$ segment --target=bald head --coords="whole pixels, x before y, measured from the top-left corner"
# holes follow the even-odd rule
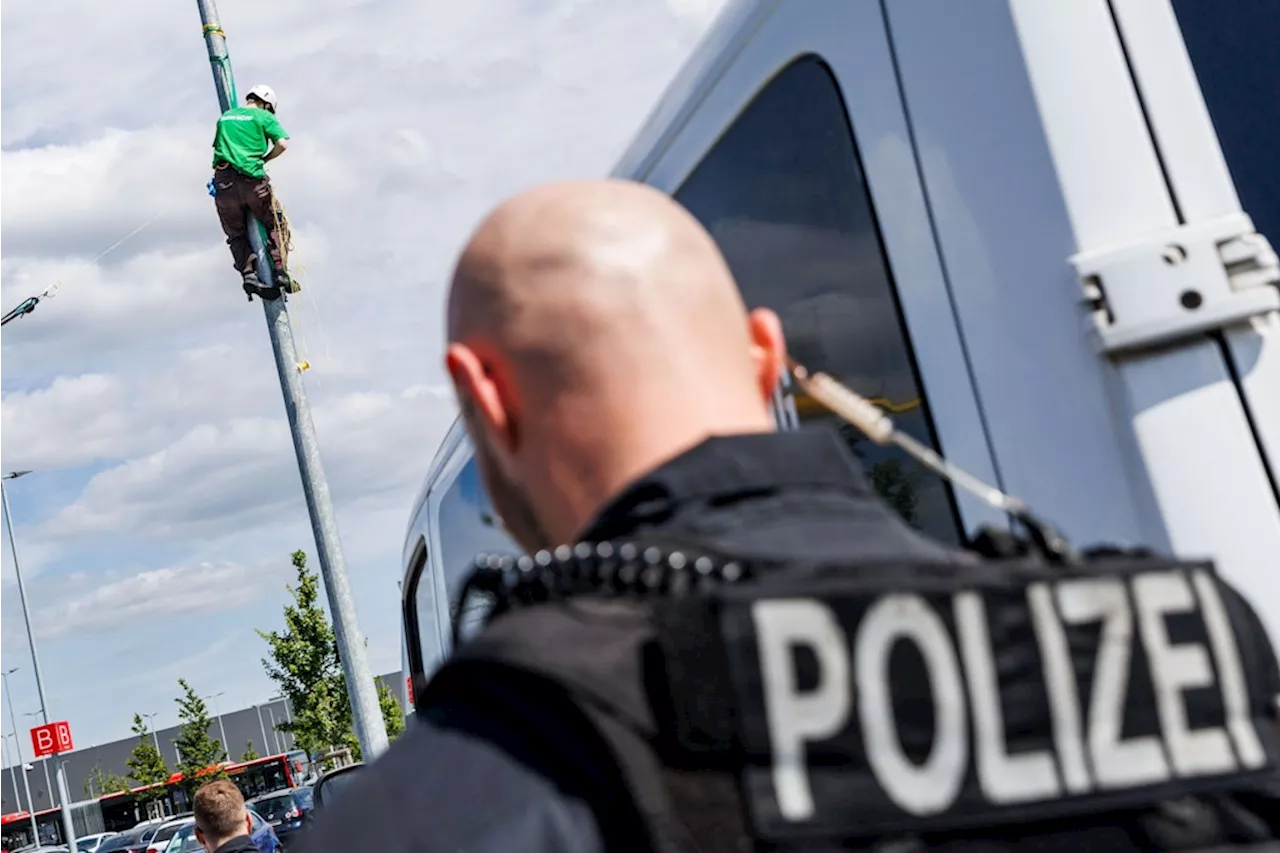
[[[709,435],[771,429],[767,404],[782,358],[781,332],[771,312],[747,312],[726,263],[709,234],[677,202],[644,185],[615,179],[547,184],[508,199],[482,222],[465,248],[455,270],[448,306],[449,365],[492,492],[513,487],[552,517],[525,519],[543,529],[529,533],[526,547],[552,545],[569,539],[618,488]],[[514,534],[512,509],[497,507]]]

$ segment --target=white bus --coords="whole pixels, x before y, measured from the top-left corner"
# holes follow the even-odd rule
[[[796,358],[881,401],[907,430],[971,472],[1023,498],[1078,543],[1140,542],[1182,555],[1208,555],[1260,608],[1274,639],[1280,639],[1280,319],[1276,257],[1258,230],[1280,238],[1280,62],[1271,48],[1280,28],[1266,3],[1207,3],[1189,0],[740,0],[730,3],[679,73],[614,172],[668,191],[707,225],[727,257],[748,303],[777,310]],[[447,434],[414,507],[404,549],[404,658],[413,691],[448,653],[452,605],[475,553],[516,551],[496,527],[461,423]],[[910,523],[941,541],[958,543],[979,524],[1006,521],[893,451],[873,450],[846,429],[873,482]],[[784,387],[774,408],[782,429],[825,419]]]

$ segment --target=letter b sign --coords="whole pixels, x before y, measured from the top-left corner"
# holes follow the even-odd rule
[[[52,754],[68,752],[74,748],[69,724],[64,721],[58,721],[31,729],[34,757],[42,757]]]

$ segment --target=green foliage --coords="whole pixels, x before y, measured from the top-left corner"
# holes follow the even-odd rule
[[[296,574],[296,584],[288,588],[293,601],[284,608],[284,631],[257,632],[269,645],[268,657],[262,661],[267,674],[287,699],[292,712],[292,721],[279,721],[276,729],[292,734],[299,748],[311,753],[349,744],[350,711],[337,652],[336,639],[327,614],[319,604],[320,585],[318,575],[308,569],[305,551],[297,550],[291,557]]]
[[[403,732],[405,724],[404,712],[394,693],[380,680],[377,684],[379,703],[389,741],[393,741]]]
[[[226,760],[227,754],[221,742],[209,734],[211,722],[207,706],[199,696],[183,678],[177,681],[185,694],[176,700],[179,706],[180,732],[175,742],[182,760],[178,767],[183,776],[182,786],[190,798],[202,784],[227,775],[219,763]]]
[[[858,429],[844,422],[838,422],[837,430],[848,446],[863,465],[872,488],[906,523],[919,530],[917,486],[921,473],[921,467],[914,461],[904,455],[900,458],[892,457],[867,466],[865,447],[868,440]]]
[[[917,512],[916,478],[907,470],[900,459],[892,458],[873,464],[868,472],[869,479],[874,490],[911,526],[919,528],[919,520]]]
[[[245,762],[252,761],[260,757],[254,748],[252,741],[247,741],[245,750],[240,757],[240,762]]]
[[[318,575],[308,569],[305,551],[293,552],[291,559],[296,575],[296,583],[288,588],[293,600],[284,607],[284,631],[257,632],[269,645],[268,657],[262,661],[267,674],[288,700],[292,713],[292,721],[278,721],[275,728],[293,735],[298,747],[312,753],[347,747],[358,760],[361,754],[353,726],[353,720],[334,632],[328,615],[320,605],[320,584]],[[404,714],[394,694],[379,682],[378,687],[379,702],[389,738],[397,737],[404,729]]]
[[[109,771],[104,771],[100,765],[95,765],[89,773],[84,786],[84,793],[90,797],[100,797],[106,794],[124,792],[128,792],[131,788],[129,779]]]
[[[155,746],[155,738],[140,714],[135,713],[132,728],[133,733],[138,737],[138,741],[126,763],[129,768],[131,778],[140,786],[163,784],[172,775],[163,757]],[[165,789],[161,786],[142,793],[138,796],[144,803],[162,798],[165,794]]]

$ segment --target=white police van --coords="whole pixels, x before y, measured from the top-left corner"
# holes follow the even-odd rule
[[[880,401],[908,431],[969,471],[1021,497],[1076,542],[1140,542],[1185,556],[1208,556],[1256,603],[1274,638],[1280,641],[1280,317],[1276,257],[1261,232],[1280,239],[1280,92],[1280,62],[1271,48],[1280,27],[1266,4],[1157,0],[739,0],[729,5],[671,85],[615,171],[671,193],[707,226],[728,258],[748,302],[778,310],[796,359]],[[413,510],[404,550],[405,671],[422,682],[448,651],[453,604],[476,552],[512,552],[515,546],[495,527],[464,429],[456,422],[442,444]],[[1000,517],[895,452],[872,447],[845,430],[876,486],[912,524],[946,543]],[[783,428],[825,419],[813,403],[784,387],[775,408]]]

